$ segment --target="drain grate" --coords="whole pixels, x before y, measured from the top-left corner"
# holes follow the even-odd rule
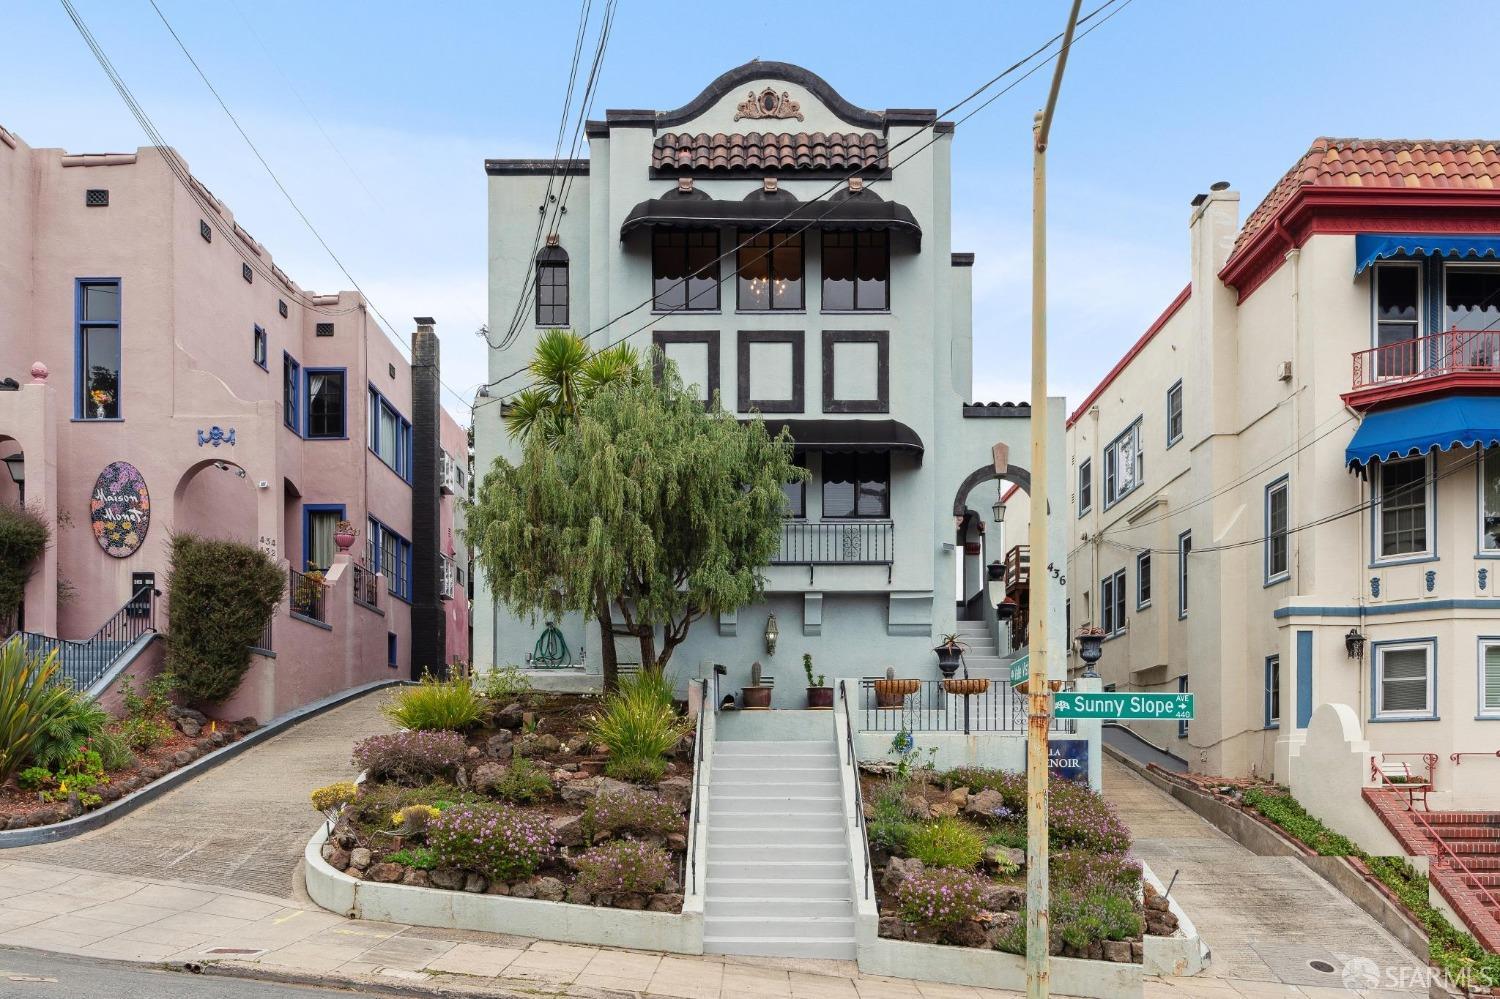
[[[1331,963],[1321,960],[1312,960],[1307,963],[1314,970],[1323,973],[1331,974],[1335,972],[1335,968]]]

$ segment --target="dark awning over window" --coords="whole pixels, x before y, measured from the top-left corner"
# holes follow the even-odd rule
[[[768,420],[764,421],[769,433],[775,437],[784,426],[789,430],[798,450],[848,453],[905,452],[913,454],[920,460],[924,450],[923,443],[913,429],[899,421],[851,419],[839,420]]]
[[[680,228],[731,225],[753,226],[760,229],[795,230],[807,227],[836,230],[885,230],[909,234],[920,248],[921,229],[910,209],[897,202],[851,198],[836,202],[825,201],[803,202],[792,199],[736,200],[663,198],[648,200],[635,205],[621,226],[621,238],[639,228],[657,226]]]

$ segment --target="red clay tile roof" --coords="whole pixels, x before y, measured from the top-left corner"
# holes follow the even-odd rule
[[[1320,137],[1247,218],[1235,246],[1235,254],[1256,235],[1301,188],[1310,186],[1337,187],[1454,189],[1500,189],[1500,153],[1494,140],[1384,140]]]
[[[753,133],[746,134],[667,133],[658,137],[653,144],[652,167],[660,169],[700,169],[728,171],[742,169],[839,169],[886,168],[886,142],[875,133]]]

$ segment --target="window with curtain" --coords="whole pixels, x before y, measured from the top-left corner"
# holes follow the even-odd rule
[[[739,234],[740,247],[737,252],[738,308],[742,311],[799,310],[804,308],[803,294],[804,252],[802,233],[762,233],[749,237]]]
[[[310,510],[308,514],[308,528],[305,558],[308,568],[326,571],[331,567],[336,548],[333,537],[335,527],[341,518],[341,513],[337,510]]]
[[[1382,463],[1376,480],[1378,509],[1379,555],[1383,558],[1425,553],[1428,549],[1428,457],[1418,457]]]
[[[822,504],[824,518],[889,517],[890,474],[888,453],[856,454],[824,453],[822,464],[823,483]]]
[[[1500,717],[1500,640],[1483,642],[1480,647],[1479,708],[1478,714],[1485,717]]]
[[[120,417],[121,334],[120,321],[120,289],[118,281],[81,282],[78,287],[78,344],[81,378],[78,386],[79,396],[77,410],[82,419],[116,419]]]
[[[1375,374],[1379,377],[1403,377],[1420,373],[1420,266],[1414,263],[1384,263],[1375,267],[1376,303],[1375,345],[1378,349]]]
[[[717,231],[654,230],[653,235],[652,255],[653,271],[653,308],[658,311],[719,311],[719,235]]]
[[[307,375],[308,414],[306,435],[310,438],[342,438],[346,435],[345,398],[345,372],[341,370],[310,370]]]
[[[1500,337],[1500,268],[1451,265],[1445,268],[1445,315],[1444,328],[1474,331],[1495,331],[1493,336]],[[1479,337],[1474,341],[1475,349],[1466,360],[1494,365],[1497,359],[1493,357],[1494,337]]]
[[[883,311],[889,307],[889,276],[890,266],[888,232],[844,232],[824,231],[822,243],[822,310],[827,311]]]
[[[1376,717],[1422,717],[1433,715],[1432,690],[1433,644],[1423,643],[1377,646],[1375,658],[1376,684]]]
[[[1137,419],[1130,428],[1113,440],[1106,448],[1104,454],[1104,505],[1107,509],[1136,489],[1143,480],[1143,457],[1140,444],[1141,421]]]

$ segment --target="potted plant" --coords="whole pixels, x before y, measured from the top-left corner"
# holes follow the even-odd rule
[[[1101,628],[1086,625],[1079,628],[1076,637],[1080,659],[1085,663],[1085,675],[1094,675],[1094,667],[1101,657],[1102,653],[1102,643],[1105,633]]]
[[[948,693],[966,696],[984,694],[988,689],[990,682],[988,678],[971,678],[966,676],[962,678],[945,678],[942,682],[943,689]]]
[[[757,661],[752,664],[750,685],[742,687],[742,708],[747,709],[768,709],[771,705],[772,686],[768,685],[762,685],[762,665]]]
[[[346,552],[351,548],[357,536],[357,531],[351,522],[345,519],[340,519],[335,526],[333,537],[339,552]]]
[[[915,679],[898,679],[895,674],[895,666],[887,666],[885,678],[875,680],[874,685],[877,708],[899,708],[903,706],[905,697],[915,693],[920,689],[920,682]]]
[[[934,650],[938,657],[938,665],[945,678],[952,678],[959,668],[966,645],[958,639],[957,634],[948,634],[941,637],[941,642]]]
[[[809,709],[833,709],[833,688],[825,685],[826,678],[825,674],[819,674],[815,677],[812,668],[812,654],[803,653],[803,665],[807,680],[807,696]]]

